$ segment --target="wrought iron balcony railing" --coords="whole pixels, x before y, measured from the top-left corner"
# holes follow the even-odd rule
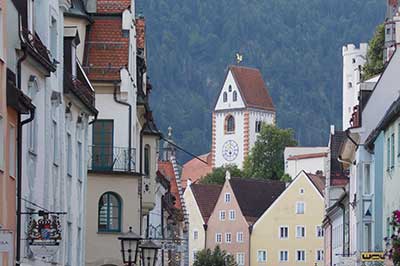
[[[106,145],[94,145],[89,147],[89,153],[88,170],[92,171],[113,172],[136,172],[136,149],[131,148],[117,147]]]

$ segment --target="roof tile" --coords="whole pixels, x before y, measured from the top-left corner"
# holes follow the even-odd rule
[[[206,184],[191,184],[191,186],[190,187],[193,193],[195,199],[200,210],[202,216],[205,223],[207,223],[210,216],[216,204],[219,197],[219,195],[222,189],[222,185]]]

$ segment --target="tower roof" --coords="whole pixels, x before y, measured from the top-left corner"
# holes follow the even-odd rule
[[[245,103],[246,107],[250,107],[258,109],[262,109],[270,111],[276,111],[271,97],[265,84],[261,73],[258,69],[254,68],[239,66],[230,66],[229,69],[232,73],[235,80]]]

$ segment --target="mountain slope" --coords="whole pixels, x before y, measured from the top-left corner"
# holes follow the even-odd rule
[[[142,11],[146,18],[147,47],[149,64],[149,74],[154,89],[152,104],[157,123],[164,133],[170,124],[174,129],[174,137],[180,145],[197,154],[205,153],[210,150],[211,140],[211,111],[224,77],[227,65],[234,63],[235,52],[243,53],[244,58],[243,65],[260,68],[277,108],[277,121],[279,126],[295,128],[297,138],[301,145],[327,145],[329,124],[341,125],[341,103],[342,65],[341,48],[345,43],[368,41],[376,25],[384,19],[385,0],[296,0],[189,0],[185,1],[165,0],[146,0],[138,4],[137,10]]]

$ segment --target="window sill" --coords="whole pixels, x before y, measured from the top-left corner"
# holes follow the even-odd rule
[[[120,229],[119,231],[97,231],[97,234],[103,234],[108,235],[121,234],[121,233]]]

